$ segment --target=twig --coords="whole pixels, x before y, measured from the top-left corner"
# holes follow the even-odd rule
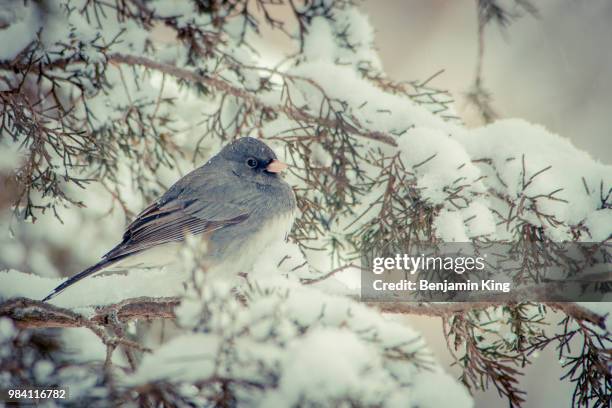
[[[82,327],[94,328],[110,324],[115,315],[117,320],[124,323],[130,321],[140,319],[172,319],[176,317],[174,310],[180,303],[179,298],[159,298],[141,297],[127,300],[98,309],[93,316],[89,319],[72,311],[39,301],[25,298],[17,298],[9,300],[0,305],[0,316],[10,317],[18,327],[23,328]],[[367,305],[386,313],[410,314],[437,317],[447,317],[455,313],[466,312],[507,304],[503,302],[481,301],[479,302],[446,303],[406,302],[368,302]],[[575,303],[542,302],[553,309],[559,310],[579,321],[586,321],[605,329],[605,321],[607,316],[602,316]],[[122,340],[118,343],[133,347],[138,346],[127,340]],[[339,272],[344,268],[339,268],[324,276],[328,277]],[[316,278],[317,283],[325,278]]]
[[[293,120],[313,123],[323,127],[331,128],[342,127],[347,127],[347,124],[338,120],[318,117],[301,109],[288,105],[274,105],[267,103],[245,90],[234,86],[225,81],[213,77],[201,75],[190,70],[182,68],[169,64],[158,62],[145,57],[115,53],[109,56],[109,62],[117,64],[138,65],[164,73],[187,81],[199,83],[210,87],[224,93],[230,94],[261,110],[281,112]],[[397,143],[393,137],[381,132],[373,131],[368,131],[351,126],[350,132],[367,139],[375,140],[393,146],[397,146]]]
[[[317,283],[327,279],[336,274],[340,272],[353,267],[358,268],[360,267],[358,266],[353,264],[349,264],[337,268],[319,277],[308,279],[302,279],[301,281],[304,285],[308,285]]]

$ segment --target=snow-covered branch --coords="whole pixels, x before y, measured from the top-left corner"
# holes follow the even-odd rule
[[[521,262],[506,277],[509,281],[541,284],[541,265],[571,266],[562,245],[594,242],[607,261],[612,233],[612,170],[543,127],[520,120],[500,120],[476,129],[464,127],[454,110],[451,94],[433,87],[437,73],[424,81],[399,82],[386,76],[373,44],[374,31],[366,17],[348,1],[266,1],[198,2],[69,0],[60,2],[40,0],[0,8],[0,184],[0,267],[0,380],[0,386],[70,385],[77,404],[208,405],[250,406],[333,405],[368,406],[470,406],[465,387],[442,372],[419,335],[389,314],[423,315],[441,318],[448,345],[462,369],[461,380],[471,391],[493,385],[516,406],[524,401],[516,379],[538,350],[556,346],[569,376],[576,384],[575,401],[608,405],[612,381],[608,368],[610,334],[604,323],[610,306],[550,302],[539,304],[516,297],[502,304],[478,298],[473,303],[362,303],[357,295],[362,255],[388,246],[402,250],[423,244],[464,243],[481,251],[494,243],[508,245]],[[173,270],[131,270],[126,275],[89,278],[50,304],[38,302],[65,276],[91,264],[116,243],[126,222],[178,179],[235,138],[249,135],[265,140],[290,167],[287,180],[295,190],[299,211],[290,239],[254,260],[244,279],[212,280],[199,268],[191,267],[193,282]],[[263,27],[284,33],[294,49],[281,58],[270,57]],[[510,16],[496,1],[478,1],[481,25]],[[99,353],[77,361],[65,351],[82,343],[69,335],[80,332],[96,335],[81,342]],[[148,320],[176,322],[173,331],[143,323]],[[568,268],[566,279],[574,278],[581,268]],[[559,319],[561,325],[548,331],[542,327]],[[430,384],[449,388],[443,396]],[[583,349],[568,347],[579,338]],[[5,377],[9,357],[14,369]],[[597,287],[609,295],[609,285]]]
[[[247,104],[268,114],[282,113],[292,120],[326,128],[341,129],[368,139],[379,141],[397,147],[397,141],[390,135],[380,132],[363,130],[341,119],[332,119],[318,116],[290,104],[272,104],[267,102],[241,87],[235,86],[221,79],[196,73],[192,71],[169,64],[161,63],[146,57],[120,54],[111,54],[108,62],[136,66],[140,66],[173,76],[179,80],[184,80],[197,83],[211,87],[220,92],[228,94],[241,99]],[[313,84],[312,80],[305,78],[299,78],[292,76],[286,76],[291,81],[301,80]],[[325,91],[319,87],[320,92]]]

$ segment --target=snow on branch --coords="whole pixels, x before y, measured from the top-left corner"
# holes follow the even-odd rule
[[[464,387],[443,373],[418,335],[386,314],[413,314],[441,317],[448,346],[462,370],[460,380],[471,392],[493,386],[516,407],[525,401],[516,379],[538,350],[556,346],[568,378],[575,383],[574,403],[609,405],[612,386],[609,349],[610,333],[603,323],[609,304],[531,303],[516,299],[507,303],[360,303],[346,281],[354,281],[361,254],[390,243],[399,248],[460,241],[482,249],[495,242],[509,245],[523,262],[507,279],[540,284],[538,269],[545,259],[567,264],[558,244],[595,242],[607,251],[612,234],[612,169],[542,127],[519,120],[501,120],[473,130],[464,127],[454,111],[452,95],[432,85],[440,72],[423,81],[399,82],[387,77],[373,45],[374,31],[367,18],[348,1],[271,1],[193,2],[72,0],[65,2],[20,2],[0,16],[0,154],[0,228],[0,279],[1,309],[0,330],[0,372],[11,355],[19,376],[9,376],[10,385],[70,385],[79,404],[138,403],[144,405],[296,405],[413,406],[471,405]],[[194,284],[185,291],[182,275],[154,270],[85,280],[70,296],[59,297],[53,305],[37,302],[58,282],[49,278],[63,276],[91,263],[115,243],[129,218],[231,139],[248,135],[265,139],[291,167],[287,180],[294,188],[300,212],[288,243],[276,246],[255,261],[246,282]],[[264,27],[284,33],[294,49],[281,60],[268,59]],[[482,27],[489,21],[506,22],[511,15],[495,1],[478,1]],[[101,354],[79,360],[64,351],[79,344],[74,331],[91,331],[95,338],[81,341],[90,350],[102,344]],[[146,327],[149,319],[176,322],[173,339],[165,338],[167,329]],[[561,323],[550,332],[543,327],[559,318]],[[450,391],[442,395],[430,386],[441,384]],[[530,13],[526,0],[514,3]],[[330,373],[328,377],[312,376],[312,372]]]
[[[334,120],[317,116],[289,104],[276,105],[265,102],[252,93],[217,78],[202,75],[168,64],[160,63],[145,57],[119,54],[111,54],[108,62],[141,66],[171,75],[178,79],[194,82],[211,87],[220,92],[226,93],[241,99],[248,104],[264,112],[276,113],[280,112],[296,122],[304,122],[329,128],[340,128],[365,138],[383,142],[392,146],[398,146],[394,138],[381,132],[361,130],[340,118]],[[292,81],[305,81],[318,87],[324,94],[324,90],[317,86],[312,80],[288,75],[283,76]]]

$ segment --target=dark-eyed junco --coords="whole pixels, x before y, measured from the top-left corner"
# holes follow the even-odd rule
[[[124,233],[122,242],[104,255],[101,261],[68,279],[56,288],[44,300],[48,300],[75,283],[86,277],[109,268],[124,267],[148,263],[147,259],[158,259],[153,264],[163,264],[168,250],[173,251],[190,235],[200,237],[205,241],[206,252],[205,257],[211,265],[223,265],[228,273],[239,272],[252,261],[264,248],[274,241],[285,238],[291,227],[296,209],[296,200],[292,189],[278,174],[288,166],[278,160],[274,152],[264,143],[254,138],[246,137],[237,140],[226,146],[203,166],[191,172],[179,180],[162,196],[139,214]]]

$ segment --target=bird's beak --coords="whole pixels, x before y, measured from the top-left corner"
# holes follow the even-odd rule
[[[273,160],[267,165],[266,170],[267,172],[274,173],[279,173],[281,172],[289,166],[287,164],[275,159],[276,160]]]

